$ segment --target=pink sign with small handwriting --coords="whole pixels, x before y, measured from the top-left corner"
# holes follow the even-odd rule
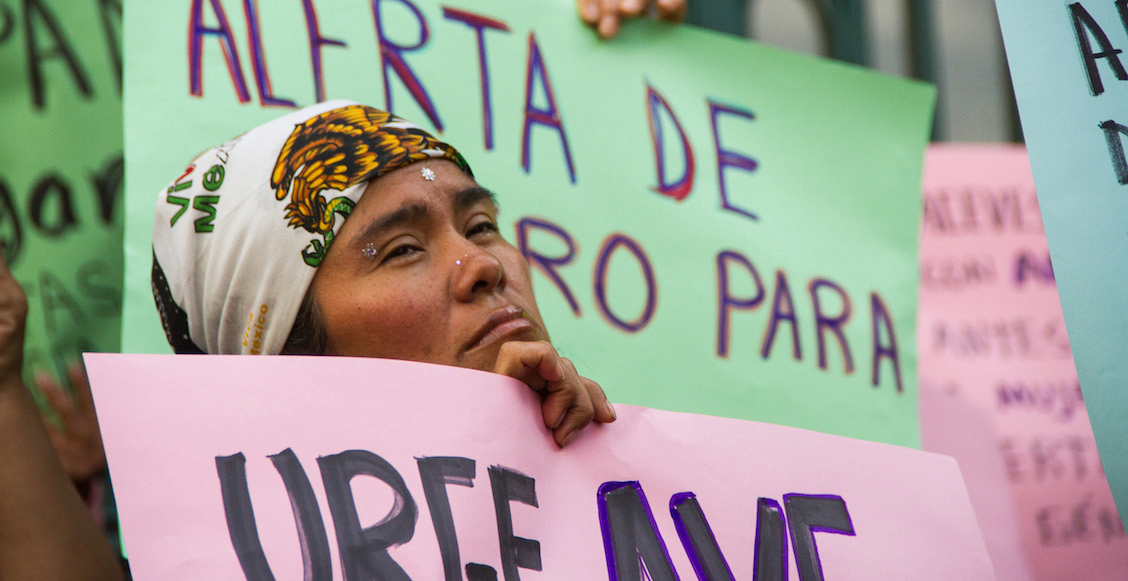
[[[1116,581],[1128,578],[1128,540],[1104,473],[1077,378],[1026,150],[1019,146],[951,145],[930,147],[925,167],[924,208],[921,242],[921,286],[918,342],[922,438],[925,449],[953,455],[960,462],[1000,581],[1054,581],[1065,579]]]
[[[543,425],[537,396],[521,383],[488,373],[411,362],[330,357],[265,357],[90,354],[86,358],[135,579],[247,579],[610,580],[738,579],[764,581],[906,579],[929,580],[989,580],[995,577],[960,474],[953,459],[931,453],[766,424],[619,405],[615,424],[588,427],[565,449],[557,449]]]

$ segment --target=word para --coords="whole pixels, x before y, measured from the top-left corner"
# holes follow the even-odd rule
[[[755,265],[746,255],[734,250],[726,250],[716,254],[717,292],[716,356],[723,359],[729,356],[733,315],[741,312],[758,311],[771,296],[771,306],[759,352],[761,359],[769,359],[778,334],[790,333],[792,358],[800,362],[803,358],[800,336],[800,321],[786,271],[777,269],[773,287],[769,290]],[[642,245],[628,234],[614,233],[606,238],[596,256],[593,285],[594,302],[599,312],[613,327],[628,333],[638,333],[645,329],[657,312],[658,276]],[[576,316],[582,316],[581,306],[562,272],[577,260],[577,243],[570,233],[560,225],[545,219],[526,217],[515,223],[517,246],[531,267],[546,276],[563,296]],[[832,348],[836,346],[846,375],[853,373],[855,365],[846,330],[854,315],[852,298],[841,285],[829,279],[815,277],[805,285],[813,314],[813,333],[817,339],[817,364],[820,370],[828,370]],[[869,296],[869,328],[871,332],[871,385],[880,386],[882,367],[891,367],[896,393],[903,393],[900,358],[892,316],[883,298],[876,291]],[[638,264],[645,291],[643,311],[634,319],[614,311],[609,304],[607,294],[608,265],[613,255],[629,256]],[[534,247],[530,240],[534,231],[556,241],[553,246],[565,248],[563,252],[549,253]],[[739,276],[748,278],[753,283],[754,293],[746,296],[738,295],[729,281]]]

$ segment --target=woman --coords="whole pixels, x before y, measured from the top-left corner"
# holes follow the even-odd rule
[[[613,422],[615,414],[598,384],[579,375],[572,364],[553,349],[533,296],[527,262],[499,233],[493,195],[475,182],[468,164],[455,149],[400,118],[366,106],[338,101],[302,109],[256,128],[199,156],[184,174],[160,194],[154,236],[153,289],[165,331],[175,350],[181,353],[307,354],[382,357],[430,362],[491,371],[518,379],[543,395],[542,414],[558,445],[565,446],[588,421]]]

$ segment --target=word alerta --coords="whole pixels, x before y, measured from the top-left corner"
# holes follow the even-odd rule
[[[316,458],[333,523],[343,579],[384,579],[406,581],[412,579],[388,550],[410,542],[415,536],[419,506],[399,471],[383,457],[362,449]],[[448,486],[475,487],[477,461],[463,457],[422,457],[416,459],[426,505],[431,518],[446,581],[520,581],[519,569],[550,573],[542,563],[540,542],[516,534],[510,503],[539,507],[535,479],[511,468],[495,465],[487,469],[498,537],[500,569],[481,563],[462,563]],[[837,495],[785,494],[782,503],[770,498],[757,499],[752,581],[787,581],[789,540],[801,580],[816,581],[824,578],[814,532],[856,535],[845,501]],[[579,559],[605,559],[610,581],[676,581],[679,577],[656,522],[654,513],[639,481],[610,481],[599,485],[588,518],[598,518],[605,555],[574,555]],[[287,490],[298,535],[305,579],[313,581],[333,580],[328,534],[311,482],[294,452],[288,448],[269,457]],[[228,530],[243,573],[248,581],[275,580],[258,534],[246,472],[246,457],[241,453],[215,458]],[[668,511],[694,571],[699,579],[730,580],[735,578],[694,492],[681,492],[669,498]],[[352,480],[360,476],[378,479],[395,496],[389,513],[373,525],[362,526]]]
[[[274,95],[262,39],[261,20],[255,3],[243,2],[248,37],[246,53],[240,53],[233,26],[228,20],[222,0],[193,0],[188,29],[188,90],[193,97],[204,97],[203,77],[205,41],[213,39],[220,45],[237,100],[247,104],[253,100],[241,54],[248,54],[259,103],[263,106],[299,107],[299,100]],[[424,78],[408,63],[407,54],[425,49],[431,41],[432,26],[420,9],[409,0],[373,0],[371,4],[384,94],[384,109],[396,113],[392,89],[393,79],[403,86],[438,133],[446,126]],[[693,148],[673,108],[656,87],[647,82],[645,95],[650,136],[656,159],[656,193],[680,200],[688,196],[694,185],[696,166]],[[570,183],[577,183],[576,164],[546,62],[534,30],[527,35],[520,165],[527,174],[531,171],[533,129],[538,126],[557,136]],[[494,116],[487,36],[513,33],[507,22],[485,15],[446,6],[442,8],[443,19],[451,26],[467,27],[474,33],[479,77],[483,145],[486,152],[495,149]],[[721,209],[754,221],[760,220],[755,209],[743,207],[730,198],[725,171],[756,172],[760,162],[722,142],[720,135],[721,123],[752,123],[756,116],[749,110],[708,100]],[[346,41],[322,36],[314,0],[302,0],[310,53],[314,97],[317,103],[326,100],[323,52],[326,47],[347,48]],[[414,43],[398,42],[389,37],[382,14],[385,4],[397,5],[413,17],[420,33]],[[684,165],[680,175],[672,175],[675,160]],[[667,145],[665,140],[676,133],[680,145]],[[682,156],[680,160],[666,159],[676,148]],[[212,13],[205,15],[205,3]]]

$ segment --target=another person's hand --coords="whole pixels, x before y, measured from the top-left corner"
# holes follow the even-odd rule
[[[596,29],[599,36],[605,39],[613,38],[618,33],[623,19],[637,17],[646,13],[650,6],[654,5],[657,18],[664,21],[681,22],[687,13],[687,0],[577,0],[577,7],[581,20]]]
[[[24,391],[25,387],[22,380],[25,323],[28,310],[28,303],[23,289],[11,275],[5,263],[0,259],[0,393],[6,393],[15,390]]]
[[[542,413],[545,426],[553,431],[554,441],[562,447],[568,444],[580,430],[593,419],[600,422],[613,422],[616,418],[615,411],[601,388],[597,383],[578,374],[573,364],[566,358],[560,356],[552,345],[545,341],[510,341],[501,346],[494,371],[521,381],[542,395]]]
[[[58,425],[45,419],[45,423],[53,445],[65,471],[75,483],[85,483],[106,470],[106,459],[92,398],[89,381],[81,363],[75,363],[68,368],[68,378],[71,388],[71,394],[66,393],[52,376],[46,373],[38,373],[35,378],[36,385],[58,417]]]

